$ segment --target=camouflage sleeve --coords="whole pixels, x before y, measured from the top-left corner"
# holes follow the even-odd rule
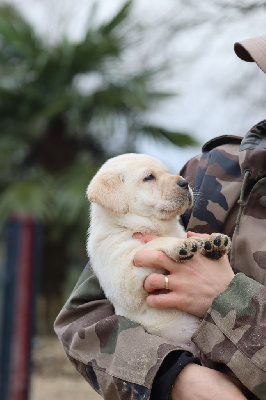
[[[239,272],[235,277],[226,290],[218,295],[214,300],[211,308],[197,331],[193,336],[193,341],[208,358],[215,362],[223,363],[228,366],[243,384],[260,399],[266,400],[266,332],[265,328],[266,324],[266,288],[261,284]]]
[[[69,359],[83,376],[99,394],[105,398],[117,400],[130,400],[149,399],[154,378],[165,357],[171,352],[180,349],[162,338],[146,333],[141,326],[123,317],[115,315],[113,308],[109,301],[104,298],[104,294],[91,268],[87,266],[82,274],[69,299],[59,314],[55,322],[55,330]]]

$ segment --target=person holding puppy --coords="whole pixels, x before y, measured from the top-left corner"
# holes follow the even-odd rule
[[[223,136],[212,140],[203,146],[203,154],[190,160],[180,173],[197,192],[192,214],[184,214],[182,218],[189,237],[221,232],[233,238],[230,260],[225,256],[215,262],[197,254],[192,259],[181,263],[175,263],[162,252],[150,251],[136,253],[134,261],[137,269],[146,266],[163,268],[169,272],[167,278],[160,274],[152,274],[145,281],[144,286],[149,295],[147,299],[149,307],[162,308],[177,308],[201,318],[202,322],[192,339],[208,362],[216,363],[216,370],[202,366],[200,360],[189,352],[158,336],[147,334],[142,327],[123,317],[114,314],[113,307],[105,297],[90,266],[86,267],[66,304],[55,321],[55,329],[71,362],[99,394],[108,400],[145,399],[158,400],[223,399],[266,399],[266,287],[266,243],[265,238],[266,218],[266,121],[262,121],[250,130],[245,137]],[[266,74],[266,35],[234,44],[238,56],[246,61],[255,61]],[[135,238],[145,242],[154,238],[149,236],[136,234]],[[153,294],[156,289],[168,289],[169,293]]]

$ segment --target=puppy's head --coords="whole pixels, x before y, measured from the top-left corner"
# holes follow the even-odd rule
[[[142,154],[126,154],[108,160],[101,168],[92,180],[87,189],[87,195],[89,200],[98,204],[111,212],[118,214],[126,214],[130,212],[137,215],[150,217],[153,216],[159,219],[168,219],[180,214],[192,205],[192,192],[187,183],[181,176],[171,175],[163,164],[158,160],[150,156]]]

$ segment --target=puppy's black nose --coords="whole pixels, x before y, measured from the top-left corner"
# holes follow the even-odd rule
[[[189,184],[187,180],[183,179],[180,179],[177,184],[179,184],[177,185],[184,189],[188,189],[189,188]]]

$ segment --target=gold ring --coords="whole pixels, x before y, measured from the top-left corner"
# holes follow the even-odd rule
[[[163,276],[165,277],[165,289],[168,290],[169,290],[169,282],[168,275]]]

